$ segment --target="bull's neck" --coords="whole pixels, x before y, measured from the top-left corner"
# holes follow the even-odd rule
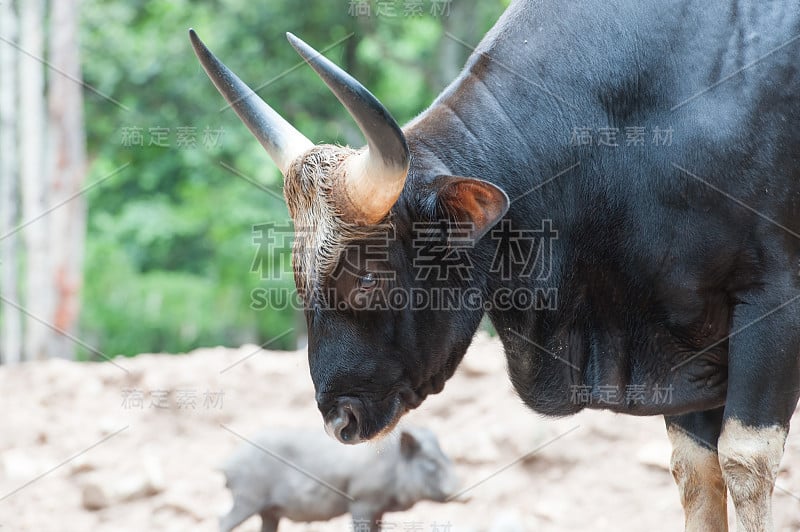
[[[533,73],[522,77],[484,55],[473,55],[464,71],[436,100],[429,108],[404,128],[412,157],[412,171],[409,175],[412,180],[428,180],[442,174],[477,178],[491,182],[504,190],[511,202],[507,217],[510,227],[541,230],[539,219],[551,218],[553,208],[562,203],[557,198],[561,176],[580,172],[579,153],[571,143],[571,129],[574,124],[587,124],[588,120],[576,108],[556,95],[570,93],[555,80],[543,80],[535,77],[536,69],[531,67],[538,59],[526,57],[517,61],[518,71]],[[488,294],[500,282],[506,286],[527,285],[533,281],[530,276],[490,277],[485,280]],[[491,261],[494,253],[475,253],[474,261]],[[484,238],[480,244],[485,247],[498,244]],[[481,264],[481,271],[488,271],[491,264]]]
[[[434,154],[452,174],[484,179],[503,187],[511,198],[550,178],[553,168],[559,168],[569,154],[570,126],[575,125],[578,106],[571,102],[577,81],[583,78],[571,63],[575,59],[562,51],[563,36],[558,24],[543,25],[541,21],[552,19],[551,13],[566,11],[584,25],[593,23],[579,20],[583,15],[575,10],[562,9],[557,0],[519,0],[512,3],[470,56],[463,71],[442,93],[428,109],[404,128],[410,147]]]
[[[509,81],[519,83],[519,80],[495,79],[488,81],[473,69],[467,70],[423,113],[404,128],[411,153],[419,159],[419,177],[432,179],[431,171],[487,180],[501,187],[513,199],[548,179],[561,167],[570,165],[569,157],[576,154],[569,146],[569,125],[575,118],[564,112],[563,106],[545,94],[531,94],[531,101],[516,101],[512,95],[520,92]]]

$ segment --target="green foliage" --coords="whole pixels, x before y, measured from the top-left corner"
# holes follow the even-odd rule
[[[403,16],[403,2],[396,2],[395,16],[378,16],[372,0],[372,17],[353,17],[349,0],[302,2],[286,0],[255,4],[242,0],[129,0],[125,3],[87,0],[82,3],[82,51],[85,82],[95,90],[86,92],[86,118],[91,164],[89,183],[98,183],[88,195],[89,217],[81,336],[108,355],[161,351],[180,352],[202,345],[264,343],[301,323],[292,308],[251,309],[251,292],[256,288],[293,291],[291,273],[267,280],[250,270],[257,250],[253,243],[253,225],[267,223],[287,224],[289,217],[281,196],[281,174],[209,82],[193,55],[186,31],[193,26],[214,52],[307,136],[317,141],[361,144],[359,132],[333,96],[286,42],[284,33],[290,30],[320,50],[338,41],[326,54],[366,84],[403,123],[425,108],[442,88],[437,76],[446,18],[430,15],[428,0],[419,16]],[[470,34],[481,34],[493,24],[507,1],[451,0],[451,10],[469,10],[466,20]],[[292,348],[299,331],[269,345],[274,348]]]

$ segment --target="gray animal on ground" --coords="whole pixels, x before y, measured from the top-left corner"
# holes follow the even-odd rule
[[[383,513],[407,510],[420,500],[445,502],[458,493],[459,483],[452,461],[443,453],[434,434],[430,430],[417,427],[403,427],[398,437],[390,436],[380,445],[349,446],[341,444],[320,431],[301,429],[268,429],[238,447],[222,468],[234,501],[232,509],[220,519],[220,531],[228,532],[253,515],[260,514],[262,521],[261,532],[275,532],[282,517],[297,522],[324,521],[350,512],[355,530],[377,532]]]

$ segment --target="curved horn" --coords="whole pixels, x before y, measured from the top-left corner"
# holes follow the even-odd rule
[[[409,152],[405,137],[399,126],[383,105],[367,89],[351,76],[293,34],[287,33],[288,40],[305,61],[313,68],[343,105],[347,108],[366,138],[369,147],[347,162],[346,191],[353,207],[358,209],[367,223],[375,223],[385,216],[397,200],[404,186],[409,164]]]
[[[278,114],[238,77],[212,54],[200,39],[194,30],[190,28],[189,33],[193,48],[205,71],[218,90],[232,107],[240,118],[259,141],[285,176],[293,160],[313,146],[313,143],[298,131]]]

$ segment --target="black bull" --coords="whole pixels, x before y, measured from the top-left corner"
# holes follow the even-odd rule
[[[418,117],[400,131],[376,100],[368,105],[389,133],[376,135],[347,99],[372,97],[352,79],[349,93],[336,93],[366,133],[372,155],[380,152],[387,167],[407,168],[397,199],[373,223],[353,214],[330,272],[314,265],[313,249],[295,248],[298,287],[306,299],[311,374],[328,428],[342,441],[355,443],[385,432],[429,394],[439,392],[455,370],[485,313],[503,341],[511,380],[526,404],[544,415],[568,415],[589,406],[638,415],[664,414],[674,450],[672,465],[690,528],[725,529],[725,491],[729,488],[742,528],[752,530],[770,527],[770,498],[789,423],[800,393],[800,292],[798,288],[800,233],[800,9],[795,1],[516,1],[515,2],[474,51],[461,75]],[[311,158],[300,151],[295,163],[283,162],[291,211],[290,180]],[[312,50],[294,37],[293,44],[337,92]],[[197,51],[207,68],[210,55],[193,35]]]

